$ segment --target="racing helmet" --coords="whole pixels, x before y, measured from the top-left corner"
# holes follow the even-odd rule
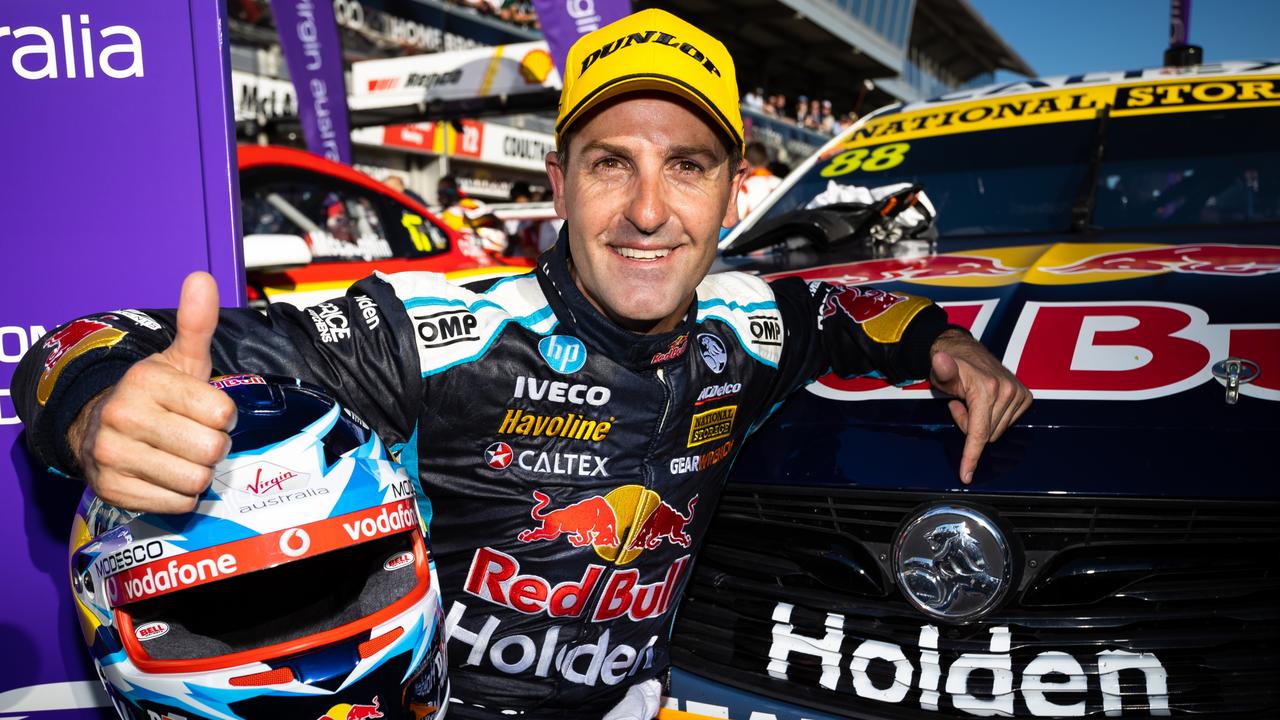
[[[296,718],[346,720],[443,717],[448,694],[441,605],[422,518],[430,514],[425,499],[420,513],[415,484],[364,422],[320,390],[296,380],[244,374],[216,377],[210,383],[230,394],[239,412],[229,456],[215,467],[212,483],[188,515],[138,514],[110,506],[87,490],[78,508],[70,541],[71,585],[82,630],[101,679],[118,713],[128,720]]]

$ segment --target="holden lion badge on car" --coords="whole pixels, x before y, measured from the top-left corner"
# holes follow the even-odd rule
[[[910,603],[926,614],[947,621],[958,622],[976,619],[996,607],[1011,584],[1013,564],[1011,550],[1002,531],[991,519],[971,508],[954,505],[936,505],[924,509],[905,522],[896,540],[894,550],[894,568],[899,588]]]

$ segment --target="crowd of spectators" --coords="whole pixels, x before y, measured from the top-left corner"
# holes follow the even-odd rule
[[[521,27],[536,29],[540,29],[539,21],[530,0],[447,0],[453,4],[472,9],[480,14],[494,17]]]
[[[809,129],[828,134],[835,134],[852,124],[858,117],[856,113],[851,111],[837,114],[830,100],[810,99],[802,94],[789,109],[787,98],[782,94],[765,95],[764,88],[759,87],[745,93],[742,99],[743,105],[758,112],[800,125]]]

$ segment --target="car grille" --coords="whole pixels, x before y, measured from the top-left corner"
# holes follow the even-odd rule
[[[922,689],[922,626],[937,628],[940,662],[938,711],[945,714],[993,703],[1021,716],[1056,714],[1047,701],[1092,715],[1129,715],[1174,714],[1251,717],[1280,717],[1280,503],[977,495],[945,496],[832,489],[729,485],[723,498],[676,623],[672,654],[676,666],[726,684],[834,714],[870,718],[938,717]],[[999,608],[975,623],[944,624],[915,610],[896,588],[890,563],[893,540],[902,522],[921,507],[939,501],[968,504],[1000,520],[1021,552],[1013,588]],[[991,646],[1001,627],[1007,630],[1011,693],[998,692],[1000,670],[974,670],[958,696],[946,687],[952,664],[965,652],[999,660],[1000,648]],[[867,640],[901,649],[911,673],[908,690],[895,685],[895,665],[887,660],[856,661],[856,650]],[[1035,666],[1069,668],[1040,680],[1067,683],[1072,673],[1082,671],[1080,690],[1037,693],[1025,670],[1041,653],[1055,653]],[[1155,658],[1161,671],[1130,669],[1107,673],[1118,650],[1124,658]],[[850,665],[860,663],[864,676],[859,687]],[[844,637],[822,648],[833,627]]]

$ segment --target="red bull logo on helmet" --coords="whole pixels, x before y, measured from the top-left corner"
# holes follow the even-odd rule
[[[1045,268],[1046,272],[1061,275],[1068,275],[1095,272],[1159,273],[1164,272],[1250,277],[1280,272],[1280,247],[1263,245],[1200,244],[1123,250],[1099,254],[1065,266]]]
[[[379,708],[379,696],[374,696],[371,704],[350,704],[344,703],[333,706],[328,712],[316,720],[367,720],[385,717]]]
[[[693,542],[686,529],[693,519],[698,495],[691,498],[683,512],[665,501],[654,491],[639,485],[627,485],[615,489],[603,496],[595,496],[577,501],[564,507],[548,509],[552,504],[550,496],[540,491],[533,491],[534,506],[529,512],[536,525],[519,533],[517,539],[521,542],[556,541],[563,537],[575,548],[593,547],[599,556],[618,565],[624,565],[633,561],[645,550],[655,550],[665,541],[688,549]]]

